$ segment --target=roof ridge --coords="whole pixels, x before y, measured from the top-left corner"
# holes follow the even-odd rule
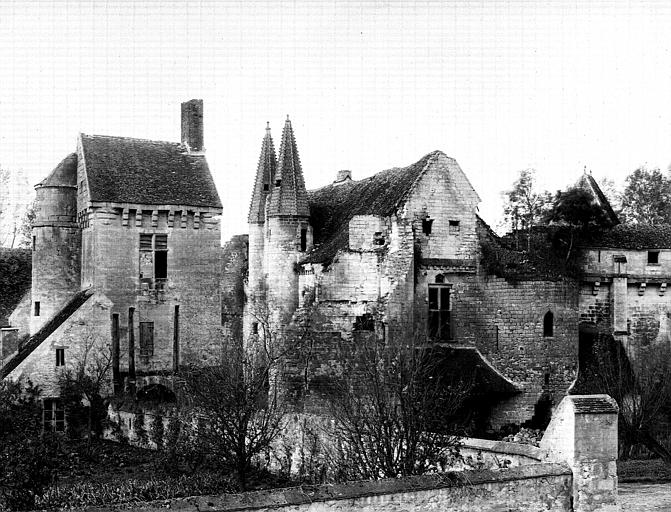
[[[117,139],[131,141],[135,141],[147,143],[164,144],[169,144],[186,147],[182,142],[153,139],[149,139],[134,137],[112,135],[92,134],[87,134],[82,132],[79,134],[83,137],[96,138]]]

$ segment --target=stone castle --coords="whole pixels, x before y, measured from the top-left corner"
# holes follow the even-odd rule
[[[486,404],[488,420],[493,427],[527,421],[561,401],[578,379],[580,353],[597,331],[612,333],[634,357],[638,346],[670,342],[671,298],[664,293],[671,278],[671,230],[647,231],[619,225],[586,249],[585,271],[581,279],[535,276],[511,281],[489,274],[483,264],[482,243],[499,239],[477,215],[479,196],[456,161],[437,150],[406,167],[389,169],[357,182],[347,170],[338,172],[332,184],[313,191],[306,188],[292,125],[286,119],[277,155],[269,127],[264,135],[248,217],[249,234],[235,237],[221,248],[222,207],[205,157],[202,100],[182,103],[182,141],[177,143],[81,134],[76,147],[36,188],[38,208],[33,231],[32,291],[16,308],[1,336],[2,378],[28,377],[44,389],[45,421],[60,429],[64,421],[58,401],[58,375],[62,370],[98,354],[112,354],[108,394],[169,395],[181,365],[214,365],[228,344],[254,341],[272,331],[275,342],[290,338],[299,320],[309,314],[308,332],[313,350],[309,371],[286,365],[288,374],[301,370],[313,384],[300,394],[300,408],[318,407],[321,379],[337,361],[333,346],[338,341],[430,344],[440,348],[451,371],[470,371],[476,377],[479,401]],[[585,174],[578,183],[617,221],[593,177]]]

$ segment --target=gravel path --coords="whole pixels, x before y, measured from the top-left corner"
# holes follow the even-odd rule
[[[618,490],[621,507],[622,512],[629,512],[666,511],[671,512],[671,483],[658,483],[654,484],[638,483],[621,483]]]

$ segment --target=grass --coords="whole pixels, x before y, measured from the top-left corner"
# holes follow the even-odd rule
[[[618,478],[619,482],[667,482],[671,481],[671,465],[666,464],[660,459],[637,459],[635,460],[618,461]]]

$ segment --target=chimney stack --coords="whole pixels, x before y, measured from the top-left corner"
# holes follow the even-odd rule
[[[351,170],[341,170],[337,172],[337,176],[335,181],[334,182],[334,183],[338,183],[343,182],[347,180],[351,180],[352,178],[352,174]]]
[[[190,153],[204,152],[203,135],[203,99],[193,99],[181,104],[181,142],[186,145]]]

